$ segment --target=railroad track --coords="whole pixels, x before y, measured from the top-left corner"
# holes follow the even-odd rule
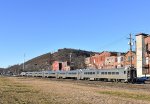
[[[147,81],[146,84],[138,84],[124,83],[119,82],[119,83],[114,82],[110,82],[96,81],[82,80],[68,79],[63,79],[49,78],[45,78],[39,77],[41,78],[36,78],[39,79],[53,81],[68,83],[75,84],[83,86],[98,87],[107,87],[118,88],[122,89],[137,90],[143,90],[147,92],[150,92],[149,87],[150,89],[150,81]]]
[[[145,81],[145,84],[150,84],[150,79],[149,81]]]

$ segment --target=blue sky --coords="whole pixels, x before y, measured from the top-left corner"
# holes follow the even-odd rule
[[[26,55],[26,60],[30,59],[45,53],[57,51],[57,49],[64,48],[71,48],[87,50],[100,52],[104,50],[113,51],[117,51],[126,52],[129,48],[127,38],[131,32],[135,36],[138,32],[150,33],[149,23],[150,21],[150,1],[148,0],[0,0],[0,67],[7,67],[14,64],[19,64],[23,62],[24,52]]]

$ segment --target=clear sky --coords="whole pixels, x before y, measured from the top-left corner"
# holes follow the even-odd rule
[[[150,0],[0,0],[0,67],[7,67],[14,64],[19,64],[23,62],[24,52],[26,55],[26,60],[30,59],[45,53],[57,51],[57,49],[64,48],[71,48],[87,50],[100,52],[104,50],[111,51],[117,51],[126,52],[129,48],[127,38],[131,32],[135,36],[138,32],[150,33]]]

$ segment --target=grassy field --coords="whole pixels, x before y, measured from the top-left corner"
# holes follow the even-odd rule
[[[34,88],[31,86],[23,84],[16,82],[10,78],[4,77],[0,77],[0,104],[49,104],[53,103],[57,104],[57,103],[59,104],[59,102],[55,101],[54,103],[53,99],[54,97],[50,95],[45,94],[40,91],[39,90]]]
[[[51,81],[47,79],[26,78],[12,77],[0,77],[0,104],[150,104],[150,92],[139,90],[124,89],[118,88],[114,88],[107,86],[102,86],[96,87],[80,84],[73,83],[71,82]]]

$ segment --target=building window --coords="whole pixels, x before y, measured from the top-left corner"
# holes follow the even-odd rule
[[[123,61],[123,57],[121,57],[121,61]]]
[[[115,62],[117,62],[117,58],[115,58]]]
[[[134,60],[134,57],[132,55],[132,60]]]
[[[94,60],[94,65],[95,63],[95,58]]]
[[[122,67],[123,67],[122,63],[121,66]]]
[[[128,62],[130,62],[131,58],[132,57],[128,56]]]

